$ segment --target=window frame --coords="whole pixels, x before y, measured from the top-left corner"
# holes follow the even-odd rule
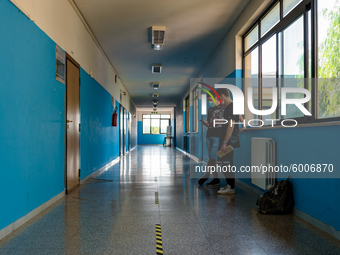
[[[318,113],[318,86],[317,82],[318,76],[318,16],[317,2],[322,0],[303,0],[297,5],[283,18],[283,0],[276,0],[271,3],[252,24],[243,35],[242,40],[242,62],[243,78],[245,78],[245,58],[254,50],[258,47],[258,90],[259,110],[262,110],[263,93],[262,82],[262,45],[275,34],[277,39],[276,56],[277,63],[276,70],[276,79],[277,77],[276,87],[279,88],[279,55],[280,54],[278,45],[279,35],[282,32],[297,20],[303,15],[304,29],[303,27],[304,47],[304,70],[305,88],[308,88],[309,78],[311,79],[311,100],[304,105],[308,110],[308,103],[310,103],[312,116],[308,116],[293,118],[295,120],[300,124],[336,121],[340,121],[340,117],[319,118]],[[261,21],[273,8],[276,4],[280,4],[280,21],[265,34],[261,38]],[[256,26],[258,26],[258,41],[251,46],[246,52],[245,49],[245,39]],[[276,112],[276,119],[280,120],[275,125],[279,125],[283,119],[279,116],[279,109]],[[311,11],[311,22],[309,22],[308,12]],[[309,36],[308,26],[311,26],[311,35]],[[309,53],[309,40],[311,39],[310,45],[311,53]],[[310,62],[311,68],[309,68],[309,56],[311,56],[311,60]],[[245,88],[245,81],[243,81],[243,92]]]
[[[154,114],[142,114],[142,134],[145,135],[163,135],[168,133],[164,132],[166,133],[161,133],[161,120],[168,120],[168,126],[172,125],[171,124],[171,114],[163,114],[159,113],[161,114],[156,114],[160,116],[159,118],[151,118],[151,117]],[[159,121],[158,125],[160,133],[158,134],[152,134],[151,131],[151,120],[157,120]],[[150,133],[145,133],[144,130],[144,119],[150,120]],[[163,117],[162,119],[162,115],[169,115],[169,119],[168,117]],[[150,118],[144,118],[145,115],[149,115],[150,117]]]

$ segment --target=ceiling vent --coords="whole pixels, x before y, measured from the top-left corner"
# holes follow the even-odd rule
[[[153,64],[152,67],[152,73],[161,73],[162,69],[162,65],[160,64]]]
[[[161,83],[154,82],[153,84],[152,82],[152,87],[156,90],[159,88],[160,84]]]
[[[152,96],[154,98],[158,98],[159,96],[159,94],[157,93],[153,93]]]
[[[162,46],[164,45],[165,37],[165,32],[166,28],[162,26],[152,26],[152,43],[154,47],[155,50],[162,50]]]

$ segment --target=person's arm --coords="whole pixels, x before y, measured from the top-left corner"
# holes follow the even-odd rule
[[[203,125],[207,127],[209,127],[209,124],[204,120],[200,120]]]
[[[229,140],[233,132],[234,127],[235,123],[235,122],[230,119],[229,121],[232,121],[233,125],[231,126],[228,122],[228,126],[225,137],[224,136],[223,144],[221,148],[222,152],[223,151],[226,149],[227,143]]]
[[[243,133],[246,129],[246,125],[242,125],[242,127],[240,131],[240,133]],[[245,119],[241,116],[243,115],[239,115],[239,118],[240,122],[245,123],[244,120]]]

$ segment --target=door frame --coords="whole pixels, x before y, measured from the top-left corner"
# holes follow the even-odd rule
[[[64,139],[64,149],[65,153],[64,158],[65,156],[64,175],[65,194],[68,194],[80,186],[80,170],[79,173],[79,183],[69,190],[67,190],[67,59],[79,69],[79,80],[80,78],[80,64],[71,56],[66,52],[65,71],[65,100],[64,104],[65,108],[64,117],[64,128],[65,132]],[[79,81],[79,112],[80,110],[80,79]],[[79,140],[79,152],[80,150],[80,138]],[[79,156],[79,160],[81,160],[80,155]]]

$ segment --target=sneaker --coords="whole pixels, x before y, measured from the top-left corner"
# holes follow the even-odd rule
[[[228,185],[225,187],[220,189],[217,193],[220,194],[234,194],[235,192],[235,188],[232,189],[230,185]]]
[[[198,184],[201,185],[203,185],[206,180],[207,182],[208,178],[202,178],[198,180]]]
[[[205,185],[208,187],[215,187],[220,186],[220,180],[218,179],[213,179],[213,180]]]

